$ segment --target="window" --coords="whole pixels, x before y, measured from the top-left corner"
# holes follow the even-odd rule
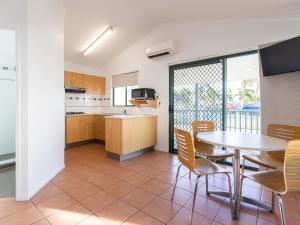
[[[128,101],[131,99],[131,90],[137,88],[138,88],[138,72],[133,72],[129,73],[117,75],[112,76],[112,92],[113,106],[129,106],[133,105]]]
[[[132,105],[129,101],[131,98],[131,90],[139,87],[137,86],[127,86],[123,87],[119,87],[113,88],[113,106],[132,106]]]

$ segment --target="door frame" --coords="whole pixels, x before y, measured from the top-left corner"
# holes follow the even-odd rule
[[[222,94],[222,130],[225,130],[226,126],[226,102],[227,80],[227,59],[230,58],[241,56],[249,55],[258,53],[258,50],[249,50],[251,51],[247,51],[231,54],[215,57],[183,63],[169,66],[169,105],[168,109],[169,119],[169,152],[172,153],[177,154],[177,150],[175,149],[174,148],[174,142],[173,138],[174,134],[174,113],[171,113],[175,111],[174,110],[173,108],[174,104],[174,71],[178,69],[188,68],[196,66],[200,66],[210,64],[214,62],[222,62],[223,66],[222,65],[223,71],[223,79],[222,77],[223,82],[222,89],[223,87]]]

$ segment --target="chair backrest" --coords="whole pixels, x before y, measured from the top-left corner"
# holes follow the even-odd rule
[[[293,126],[287,125],[273,124],[268,125],[267,134],[269,136],[280,138],[288,141],[300,139],[300,127]]]
[[[198,149],[212,148],[213,146],[213,145],[197,140],[196,136],[198,132],[213,131],[217,130],[216,129],[216,126],[214,121],[204,121],[196,120],[192,122],[192,128],[194,139],[196,151]]]
[[[193,139],[191,133],[187,131],[175,128],[174,130],[175,130],[176,141],[178,148],[178,158],[181,163],[191,170],[193,170],[195,167],[195,152]]]
[[[284,168],[284,175],[286,190],[286,192],[300,191],[300,140],[293,140],[295,141],[290,141],[287,146],[285,153]]]

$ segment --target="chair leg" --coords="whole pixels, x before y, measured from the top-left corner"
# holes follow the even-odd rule
[[[228,189],[229,193],[230,197],[229,195],[230,201],[231,213],[232,219],[234,218],[233,211],[233,200],[232,193],[231,180],[230,175],[227,173],[225,173],[227,177],[228,183]]]
[[[275,209],[275,199],[276,195],[273,191],[272,194],[272,201],[271,205],[272,203],[270,213],[273,213]]]
[[[281,219],[281,223],[282,225],[286,225],[285,214],[283,201],[280,195],[279,194],[277,195],[279,202],[280,213]]]
[[[205,181],[206,187],[206,195],[209,195],[208,184],[208,175],[205,175],[206,183]]]
[[[180,164],[178,167],[176,177],[175,183],[173,189],[172,197],[171,200],[173,200],[174,196],[177,183],[180,170],[180,169],[182,165]]]
[[[241,177],[240,186],[240,192],[238,196],[237,212],[237,220],[239,218],[240,208],[241,200],[242,196],[242,192],[243,182],[245,177],[243,176]]]
[[[246,159],[244,158],[243,157],[242,168],[242,174],[244,174],[245,167],[245,163]]]
[[[196,198],[197,195],[198,185],[200,177],[199,175],[196,180],[195,188],[193,196],[193,202],[191,211],[190,220],[190,225],[192,224],[194,210]]]

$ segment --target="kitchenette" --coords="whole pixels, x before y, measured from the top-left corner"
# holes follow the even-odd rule
[[[90,75],[68,71],[65,71],[65,104],[66,108],[65,123],[65,136],[66,150],[73,147],[94,143],[101,145],[105,145],[105,150],[109,158],[121,161],[152,151],[157,143],[157,116],[154,114],[144,114],[140,113],[144,107],[155,109],[157,105],[155,97],[155,92],[153,89],[137,88],[131,90],[132,99],[127,99],[130,103],[130,107],[113,107],[114,99],[110,99],[114,96],[108,96],[106,86],[106,77]],[[120,82],[120,76],[118,76],[118,82]],[[127,73],[126,78],[129,78]]]

